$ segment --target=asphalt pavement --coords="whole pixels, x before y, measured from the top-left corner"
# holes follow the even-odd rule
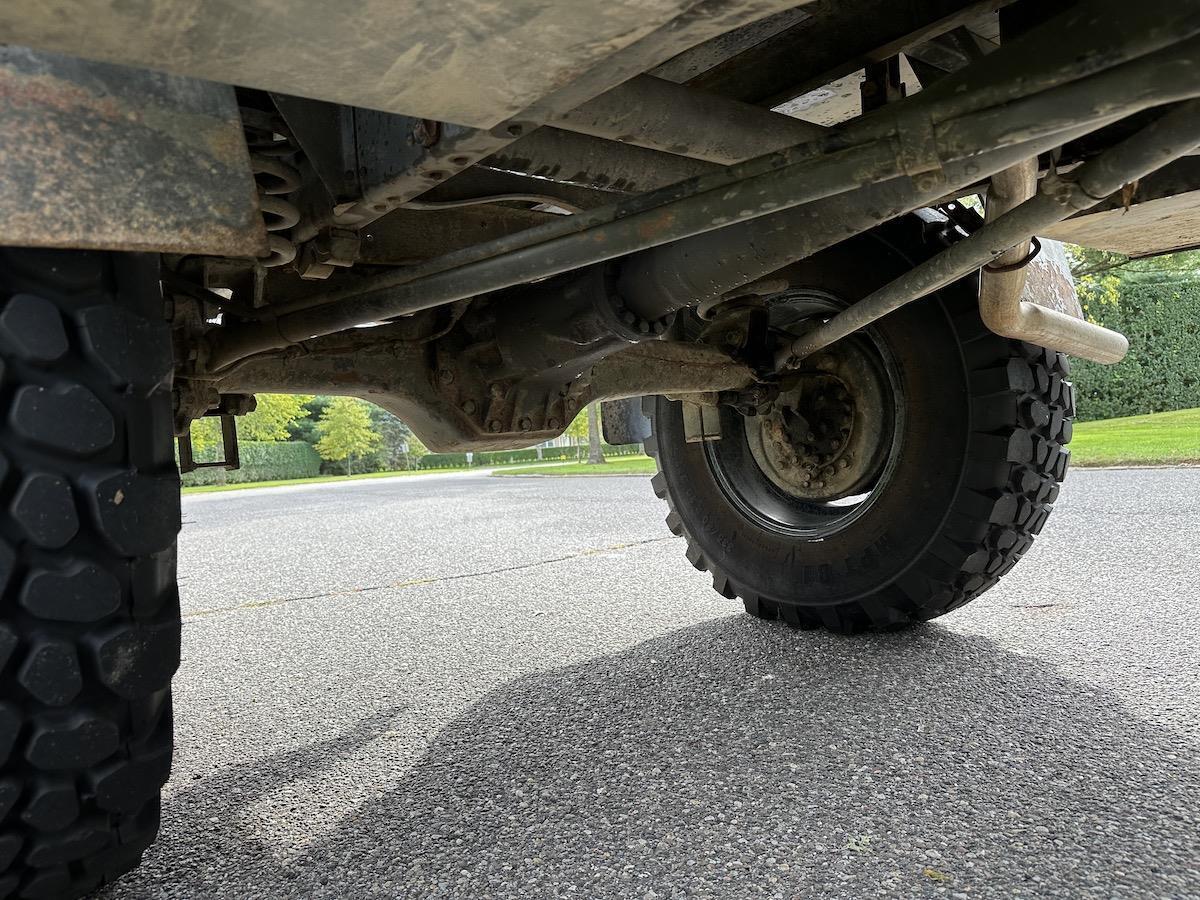
[[[177,754],[158,842],[139,869],[102,894],[107,898],[625,898],[1200,897],[1200,469],[1073,471],[1041,540],[998,589],[937,623],[893,635],[847,638],[756,622],[711,590],[662,523],[665,510],[643,478],[535,478],[438,475],[186,496],[180,548],[185,658],[176,682]]]

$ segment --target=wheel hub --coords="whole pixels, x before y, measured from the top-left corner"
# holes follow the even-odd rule
[[[805,368],[789,376],[768,412],[745,420],[747,440],[751,453],[764,474],[778,487],[794,497],[813,502],[827,502],[867,492],[883,470],[892,433],[894,409],[886,389],[886,377],[881,365],[860,345],[849,341],[821,353]]]

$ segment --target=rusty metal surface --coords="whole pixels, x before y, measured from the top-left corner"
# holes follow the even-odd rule
[[[395,158],[380,178],[373,177],[370,165],[360,200],[337,204],[329,221],[314,222],[314,227],[329,224],[359,228],[439,185],[554,118],[701,43],[800,4],[792,0],[677,0],[678,15],[648,30],[646,11],[637,4],[586,4],[581,0],[549,5],[576,24],[592,15],[620,13],[631,16],[627,43],[614,42],[606,52],[589,55],[587,41],[571,48],[578,64],[562,74],[559,86],[524,105],[509,102],[488,118],[493,124],[481,128],[476,120],[458,113],[455,105],[464,86],[453,79],[453,73],[435,72],[404,55],[387,75],[408,79],[403,83],[426,86],[420,97],[380,105],[361,98],[340,101],[400,114],[403,121],[380,124],[402,140],[389,142]],[[545,25],[539,20],[523,21],[520,14],[529,0],[504,6],[516,27],[502,38],[481,31],[473,39],[500,43],[494,54],[476,59],[465,85],[473,103],[498,91],[508,98],[529,74],[545,69],[550,61],[531,50],[528,31]],[[306,81],[277,91],[330,100],[325,82],[311,85]],[[429,35],[449,52],[455,51],[455,31]],[[430,134],[424,117],[439,122],[435,141],[415,139],[419,133]],[[509,77],[489,78],[490,67],[509,67],[519,74]],[[327,59],[314,63],[314,70],[336,80]],[[240,83],[237,66],[229,66],[218,77]],[[359,60],[358,76],[374,78],[364,60]],[[359,90],[354,78],[348,79],[342,89]],[[192,35],[189,40],[201,41],[204,35]],[[265,38],[274,42],[279,36],[270,33]],[[271,76],[283,78],[287,72],[275,72]]]
[[[668,153],[548,127],[543,127],[487,158],[480,165],[502,171],[523,173],[542,179],[601,190],[623,193],[636,193],[666,186],[717,169],[715,164]]]
[[[821,137],[825,129],[800,120],[643,74],[561,116],[554,124],[567,130],[714,163],[728,165]]]
[[[0,244],[256,256],[266,251],[266,238],[232,87],[12,47],[0,48]]]
[[[322,0],[295,0],[286,4],[216,0],[60,0],[54,3],[10,2],[0,5],[0,40],[92,58],[489,129],[572,82],[598,62],[688,15],[699,4],[686,0],[609,0],[605,3],[465,0],[449,4],[365,0],[344,11]],[[723,31],[778,11],[784,4],[745,0],[722,4],[727,13]]]
[[[1026,277],[1021,300],[1079,319],[1085,318],[1076,292],[1069,261],[1065,248],[1061,242],[1045,238],[1041,238],[1041,251],[1024,269]]]
[[[1088,247],[1116,252],[1132,257],[1143,257],[1200,247],[1200,190],[1185,193],[1133,204],[1128,208],[1104,209],[1069,219],[1048,230],[1048,234],[1060,240]]]

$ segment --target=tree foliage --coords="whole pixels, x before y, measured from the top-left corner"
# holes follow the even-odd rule
[[[239,441],[260,442],[277,442],[291,440],[290,428],[299,420],[308,415],[305,405],[312,397],[300,395],[274,394],[257,394],[256,399],[256,410],[237,419]],[[221,438],[220,422],[219,417],[211,416],[195,421],[192,426],[192,439],[194,452],[201,453],[219,446]]]
[[[577,439],[580,443],[588,439],[588,419],[586,410],[581,410],[575,417],[564,431],[564,435]]]
[[[323,412],[317,424],[317,430],[321,436],[316,445],[317,452],[326,460],[335,461],[345,460],[347,474],[351,473],[353,459],[374,450],[380,443],[380,436],[373,430],[368,405],[359,399],[350,397],[337,397],[330,402]]]
[[[1152,257],[1133,258],[1111,251],[1067,245],[1071,263],[1072,274],[1077,280],[1092,279],[1101,276],[1127,276],[1146,275],[1191,277],[1200,272],[1200,251],[1188,251]]]
[[[370,409],[370,418],[373,430],[380,436],[380,444],[367,462],[375,471],[395,471],[413,468],[415,461],[427,452],[424,446],[403,421],[383,408],[372,405]]]
[[[1078,393],[1079,417],[1084,420],[1109,418],[1200,407],[1200,273],[1180,273],[1164,266],[1156,268],[1108,270],[1081,277],[1078,286],[1082,306],[1088,319],[1128,335],[1131,349],[1125,360],[1112,367],[1081,360],[1072,360],[1072,377]]]
[[[593,402],[587,406],[588,458],[588,464],[599,464],[605,462],[602,446],[602,442],[600,422],[600,407],[599,402]]]

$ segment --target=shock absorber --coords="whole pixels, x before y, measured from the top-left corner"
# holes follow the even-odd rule
[[[260,206],[268,236],[270,255],[259,262],[266,268],[285,265],[293,261],[297,252],[296,244],[282,233],[296,225],[300,217],[299,209],[283,196],[299,188],[301,179],[299,171],[276,156],[254,153],[250,158],[260,197]]]

